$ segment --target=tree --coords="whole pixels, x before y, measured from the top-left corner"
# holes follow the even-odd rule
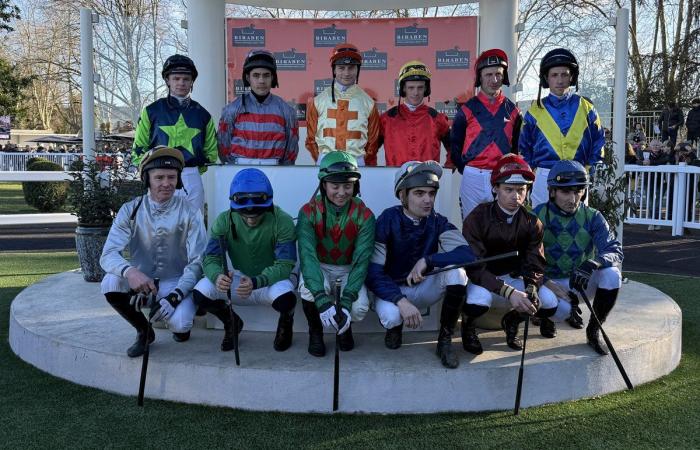
[[[14,5],[8,0],[0,0],[0,31],[4,31],[6,32],[13,31],[13,27],[8,24],[14,19],[20,19],[20,11],[18,7]]]
[[[7,60],[0,58],[0,115],[9,115],[15,117],[21,114],[23,111],[20,105],[23,95],[22,91],[31,83],[31,78],[22,76],[15,65],[10,64]]]

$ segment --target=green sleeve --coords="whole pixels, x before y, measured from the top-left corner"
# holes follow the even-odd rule
[[[313,296],[317,307],[333,302],[326,292],[324,286],[324,276],[321,270],[320,263],[316,251],[316,237],[313,225],[302,209],[299,213],[296,230],[297,234],[301,273],[303,277],[306,288],[310,291]]]
[[[210,119],[206,127],[205,133],[204,146],[204,151],[206,159],[210,163],[216,163],[218,156],[218,147],[216,133],[216,126],[213,120],[214,119]],[[205,172],[207,170],[206,166],[200,166],[200,174]]]
[[[276,221],[275,230],[276,235],[275,254],[275,260],[272,266],[267,267],[256,277],[254,281],[256,288],[264,287],[289,278],[296,262],[296,246],[295,248],[296,235],[292,218],[287,214],[276,207],[275,210]]]
[[[226,237],[227,245],[232,239],[228,218],[228,212],[224,212],[219,215],[212,226],[209,235],[209,239],[203,260],[203,271],[205,276],[214,284],[218,276],[224,272],[222,256],[223,254],[219,241],[222,236]]]
[[[360,229],[353,254],[351,269],[348,277],[348,281],[341,296],[341,306],[350,310],[353,302],[358,299],[358,294],[364,283],[368,270],[368,266],[372,255],[374,251],[375,239],[375,216],[371,213]]]
[[[134,141],[132,149],[132,165],[138,166],[144,153],[146,153],[149,149],[151,123],[148,114],[147,108],[143,108],[138,122],[134,137]]]

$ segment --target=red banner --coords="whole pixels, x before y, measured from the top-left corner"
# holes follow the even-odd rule
[[[329,59],[332,48],[338,43],[347,42],[357,45],[363,56],[363,63],[358,82],[377,103],[380,113],[398,103],[398,74],[400,67],[408,61],[417,59],[426,63],[432,73],[430,104],[451,119],[456,111],[456,102],[463,102],[473,95],[474,83],[473,61],[477,55],[477,17],[452,17],[445,18],[374,19],[370,20],[240,19],[227,19],[227,100],[231,101],[243,92],[242,68],[246,55],[251,49],[264,48],[272,52],[277,62],[280,87],[273,92],[296,106],[299,119],[304,121],[306,101],[331,84],[332,75]]]

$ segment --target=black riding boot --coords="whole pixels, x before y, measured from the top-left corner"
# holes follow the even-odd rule
[[[522,344],[518,336],[518,329],[519,323],[523,320],[521,317],[519,312],[515,310],[511,310],[502,317],[501,325],[506,335],[506,343],[511,349],[518,350],[522,350]]]
[[[395,327],[386,330],[385,338],[384,342],[386,347],[390,349],[397,349],[401,347],[402,343],[402,336],[403,322],[401,324]]]
[[[124,319],[136,329],[137,333],[136,341],[127,350],[128,357],[137,357],[144,354],[146,343],[146,337],[151,344],[155,339],[155,334],[153,329],[150,325],[148,321],[142,313],[135,310],[133,306],[129,304],[129,295],[125,293],[113,292],[105,294],[107,301]]]
[[[308,351],[312,356],[321,357],[325,356],[326,351],[326,347],[323,340],[323,327],[317,307],[313,301],[302,301],[303,310],[309,326],[309,338]]]
[[[278,322],[275,339],[272,347],[277,351],[285,351],[292,345],[293,329],[294,309],[296,305],[296,295],[292,292],[288,292],[278,297],[273,301],[272,306],[276,311],[279,311],[280,315]]]
[[[221,344],[221,351],[230,351],[234,349],[234,320],[236,320],[238,336],[241,332],[245,322],[222,300],[212,300],[202,294],[198,291],[194,289],[193,294],[193,298],[196,305],[201,308],[217,317],[224,324],[224,337]],[[232,315],[234,319],[231,319]]]
[[[350,351],[354,348],[355,344],[354,339],[352,332],[352,326],[350,325],[346,331],[338,336],[338,343],[340,351]],[[350,320],[350,318],[347,319]]]
[[[553,338],[557,336],[556,324],[549,318],[556,313],[557,307],[554,308],[540,308],[536,314],[536,315],[540,320],[540,333],[543,337],[548,338]]]
[[[488,311],[489,307],[481,305],[467,303],[463,308],[461,327],[461,337],[464,350],[473,354],[478,355],[483,353],[483,348],[479,339],[474,322],[479,317],[486,313]]]
[[[581,316],[581,312],[579,304],[579,300],[577,296],[571,294],[570,299],[571,311],[569,317],[565,320],[572,328],[579,329],[583,329],[583,320]]]
[[[440,322],[440,328],[437,341],[436,354],[441,360],[443,366],[449,368],[457,368],[459,365],[459,360],[457,354],[452,346],[452,338],[455,326],[460,315],[460,311],[466,296],[466,287],[459,285],[447,285],[442,307]]]
[[[605,321],[608,315],[614,306],[617,298],[619,289],[612,289],[612,290],[597,288],[592,307],[601,324]],[[586,329],[587,342],[595,351],[601,355],[607,355],[608,353],[603,340],[600,336],[600,328],[592,316]]]

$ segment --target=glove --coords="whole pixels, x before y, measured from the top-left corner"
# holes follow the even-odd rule
[[[148,306],[148,301],[151,294],[139,293],[134,293],[130,298],[130,305],[134,307],[137,312],[141,312],[141,309]]]
[[[154,322],[163,320],[167,321],[173,314],[176,308],[180,302],[178,294],[174,292],[172,292],[166,296],[160,299],[156,305],[152,309],[149,318],[149,320]]]
[[[598,262],[590,259],[583,262],[572,274],[569,281],[570,287],[578,291],[585,291],[587,288],[593,271],[598,270],[602,265]]]
[[[526,295],[527,294],[528,298],[533,305],[534,305],[537,310],[539,310],[541,304],[539,296],[537,287],[534,285],[528,285],[525,290]]]
[[[333,327],[337,330],[337,334],[343,334],[350,326],[350,312],[345,308],[341,308],[341,312],[336,314],[336,308],[332,303],[328,303],[320,308],[319,314],[322,322],[325,327]]]

